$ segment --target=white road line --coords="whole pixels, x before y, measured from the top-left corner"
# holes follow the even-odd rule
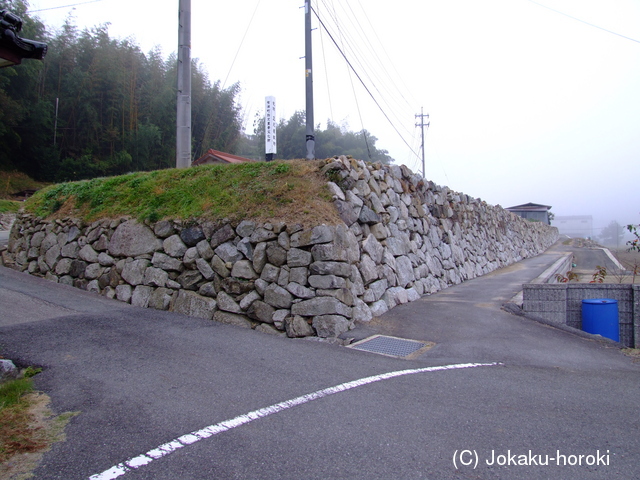
[[[186,446],[269,415],[331,395],[376,382],[402,376],[421,373],[499,365],[499,363],[480,364],[476,363],[469,363],[411,369],[391,372],[363,378],[321,390],[244,414],[239,416],[185,435],[157,447],[143,454],[125,461],[99,474],[92,475],[88,480],[111,480],[121,476],[130,471],[135,470]]]

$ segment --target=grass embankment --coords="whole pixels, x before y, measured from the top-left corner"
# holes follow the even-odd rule
[[[22,203],[20,202],[0,199],[0,214],[11,213],[17,213],[17,212],[22,205]]]
[[[226,219],[237,220],[248,218],[275,221],[296,222],[305,225],[320,223],[335,223],[340,220],[331,202],[331,196],[320,171],[323,162],[290,161],[286,162],[261,162],[232,165],[218,165],[133,173],[127,175],[54,185],[38,192],[25,203],[25,210],[42,217],[79,217],[86,221],[127,216],[154,222],[166,218],[192,219],[197,218],[216,220]]]

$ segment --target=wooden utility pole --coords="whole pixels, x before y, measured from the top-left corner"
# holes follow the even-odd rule
[[[314,114],[313,105],[313,86],[312,63],[311,11],[310,0],[305,0],[305,58],[306,80],[306,134],[307,160],[315,160]]]
[[[421,114],[414,115],[416,118],[420,118],[420,123],[415,124],[417,127],[421,127],[422,137],[421,152],[422,150],[422,175],[426,180],[425,165],[425,126],[428,128],[430,125],[429,114],[425,115],[421,107]],[[427,123],[425,123],[425,116],[427,120]]]
[[[185,168],[191,166],[191,0],[179,0],[179,28],[178,67],[177,104],[176,157],[176,168]]]

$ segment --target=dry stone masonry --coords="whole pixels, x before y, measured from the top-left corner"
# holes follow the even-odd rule
[[[343,223],[336,225],[319,225],[306,229],[297,224],[263,223],[247,220],[234,225],[228,222],[165,220],[149,225],[128,218],[100,220],[88,225],[74,218],[50,221],[20,213],[11,232],[8,250],[2,253],[4,264],[50,280],[94,292],[137,306],[171,311],[291,337],[337,337],[352,328],[355,322],[366,322],[396,306],[541,253],[558,239],[557,229],[538,223],[528,222],[503,209],[423,180],[404,166],[369,164],[344,157],[328,160],[322,169]]]

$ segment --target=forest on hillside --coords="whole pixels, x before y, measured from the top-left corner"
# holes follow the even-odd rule
[[[175,167],[177,68],[175,53],[165,59],[158,48],[145,54],[132,40],[111,38],[106,24],[80,31],[69,18],[59,31],[53,32],[28,12],[28,2],[0,0],[0,10],[8,10],[22,18],[24,25],[19,36],[48,43],[48,53],[43,61],[25,60],[21,65],[0,69],[0,171],[19,170],[40,181],[64,181]],[[194,59],[192,63],[192,135],[194,160],[211,148],[256,159],[264,159],[264,124],[258,116],[254,124],[254,133],[248,136],[243,132],[244,112],[238,100],[241,84],[222,87],[220,81],[211,81],[204,66]],[[365,130],[353,133],[329,121],[327,127],[316,131],[316,157],[323,158],[339,154],[350,154],[357,158],[388,163],[392,160],[387,151],[375,147],[376,138]],[[304,112],[296,112],[289,120],[280,120],[278,127],[278,159],[304,158],[306,154]]]

